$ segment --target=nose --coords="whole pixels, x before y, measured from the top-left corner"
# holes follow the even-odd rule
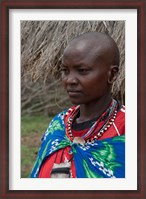
[[[67,75],[62,79],[65,84],[69,85],[78,84],[78,80],[75,74],[71,73],[70,73]]]

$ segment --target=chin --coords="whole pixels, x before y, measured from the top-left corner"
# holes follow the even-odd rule
[[[70,100],[70,102],[74,105],[79,105],[81,103]]]
[[[82,100],[74,99],[70,99],[70,101],[73,105],[77,105],[82,104],[81,101]]]
[[[78,105],[85,104],[87,103],[81,100],[71,100],[70,98],[70,102],[74,105]]]

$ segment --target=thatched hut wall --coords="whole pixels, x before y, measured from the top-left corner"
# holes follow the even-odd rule
[[[69,106],[68,98],[66,94],[63,89],[59,80],[60,70],[60,65],[63,52],[69,41],[75,37],[86,32],[93,31],[105,32],[111,36],[116,42],[119,48],[120,52],[120,71],[117,80],[114,84],[112,88],[113,96],[117,97],[124,104],[125,83],[124,85],[125,79],[125,21],[22,21],[21,24],[21,85],[22,113],[27,113],[31,114],[38,113],[53,114]]]

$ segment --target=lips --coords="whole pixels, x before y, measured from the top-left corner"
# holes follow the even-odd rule
[[[80,92],[82,91],[76,90],[67,90],[67,92]]]
[[[67,90],[67,91],[70,97],[71,96],[76,96],[80,94],[82,92],[78,90]]]

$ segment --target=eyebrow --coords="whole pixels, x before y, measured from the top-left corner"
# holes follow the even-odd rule
[[[77,65],[72,66],[75,68],[88,67],[88,68],[92,66],[86,65],[85,65],[81,64],[83,65],[79,64]],[[69,68],[69,66],[65,65],[62,63],[61,62],[61,67],[64,67]]]

